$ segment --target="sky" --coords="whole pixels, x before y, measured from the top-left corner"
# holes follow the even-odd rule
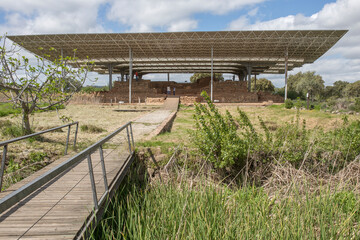
[[[153,32],[195,31],[259,30],[305,30],[328,29],[345,29],[349,31],[336,45],[314,63],[293,70],[288,74],[295,74],[300,71],[314,71],[322,76],[326,85],[331,85],[336,81],[341,80],[351,82],[360,80],[360,0],[219,0],[0,0],[0,34],[14,35],[19,34],[79,33],[94,33]],[[259,75],[269,79],[278,87],[282,87],[284,83],[284,75]],[[96,85],[104,85],[107,81],[107,76],[98,76],[94,73],[89,76],[93,78],[98,77],[99,79]],[[167,76],[163,75],[150,74],[146,75],[145,79],[166,80]],[[188,81],[189,75],[171,75],[171,80]],[[225,75],[226,79],[230,79],[232,75]]]

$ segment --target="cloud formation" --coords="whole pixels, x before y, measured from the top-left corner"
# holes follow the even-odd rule
[[[124,0],[122,1],[113,1],[111,9],[107,15],[110,20],[119,22],[130,27],[130,31],[135,32],[145,32],[154,31],[154,29],[159,28],[169,31],[186,31],[196,29],[198,21],[193,16],[198,13],[208,13],[216,15],[221,15],[252,5],[266,1],[264,0],[224,0],[220,1],[216,0],[154,0],[150,1],[146,0]]]
[[[105,2],[102,0],[49,0],[45,1],[41,0],[0,0],[0,8],[1,14],[4,14],[5,23],[0,25],[0,32],[7,32],[10,34],[59,33],[92,32],[105,32],[104,27],[97,23],[98,10],[100,5]]]
[[[360,62],[360,16],[359,12],[360,6],[360,1],[356,0],[338,0],[335,2],[324,5],[323,9],[316,13],[308,17],[301,14],[287,16],[267,21],[259,22],[252,24],[250,15],[240,17],[229,24],[228,29],[231,30],[304,30],[327,29],[348,29],[349,31],[328,53],[313,64],[305,66],[299,69],[295,69],[293,73],[301,71],[315,70],[322,75],[327,84],[331,84],[337,80],[355,81],[360,79],[360,69],[358,65]]]

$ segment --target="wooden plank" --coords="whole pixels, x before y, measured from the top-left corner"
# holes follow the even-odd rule
[[[0,215],[0,239],[7,239],[16,238],[24,234],[23,239],[72,239],[81,227],[93,209],[92,191],[88,171],[88,166],[86,160],[82,162],[54,180],[54,182],[47,184],[31,195],[24,199],[7,211]],[[117,151],[104,149],[104,153],[107,157],[105,163],[108,181],[110,183],[117,173],[126,159],[124,154],[120,155]],[[99,157],[95,153],[92,159],[98,200],[105,191],[102,169]],[[35,179],[34,175],[14,185],[13,187],[19,187]],[[53,167],[51,164],[42,171],[45,172]],[[42,174],[41,169],[36,175],[36,177]],[[1,193],[0,196],[4,196],[9,193]],[[55,164],[61,164],[60,160]],[[9,189],[9,192],[13,189]]]

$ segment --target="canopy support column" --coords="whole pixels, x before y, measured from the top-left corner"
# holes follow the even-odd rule
[[[133,55],[132,50],[133,49],[129,48],[129,103],[131,103],[132,98],[131,83],[132,85],[133,72],[132,74],[133,69],[131,68],[133,68],[132,63],[133,65]]]
[[[170,73],[167,73],[167,80],[169,83],[170,79]]]
[[[112,64],[109,64],[108,68],[109,72],[109,92],[112,88],[112,78],[113,68]]]
[[[254,87],[256,93],[256,84],[257,78],[257,74],[254,74]]]
[[[124,76],[125,74],[122,70],[121,75],[121,82],[125,81],[124,80]]]
[[[286,101],[287,97],[287,90],[288,74],[288,48],[286,48],[285,55],[285,94],[284,98]]]
[[[213,46],[211,49],[211,100],[213,103]]]
[[[248,92],[251,92],[251,78],[252,70],[252,66],[249,64],[247,67],[248,82]]]

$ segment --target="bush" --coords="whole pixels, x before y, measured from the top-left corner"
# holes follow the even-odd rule
[[[360,112],[360,98],[356,98],[355,101],[356,102],[352,105],[350,105],[349,109],[353,111]]]
[[[2,135],[11,137],[16,138],[14,137],[19,137],[23,135],[23,131],[21,126],[15,125],[8,125],[1,128]]]
[[[85,86],[87,87],[82,87],[81,90],[81,92],[86,93],[92,93],[100,91],[107,91],[109,90],[108,86],[101,87],[93,86]]]
[[[95,125],[88,124],[86,125],[81,125],[80,127],[81,131],[92,133],[100,133],[106,131],[106,130],[100,127],[95,126]]]
[[[287,109],[291,109],[294,105],[294,104],[291,99],[286,99],[285,102],[285,108]]]
[[[196,104],[196,114],[194,115],[196,130],[191,134],[195,145],[206,160],[210,161],[215,168],[225,168],[235,166],[243,166],[246,161],[252,162],[256,167],[257,162],[267,163],[271,161],[291,163],[295,167],[299,167],[303,164],[310,164],[306,167],[311,171],[315,162],[321,162],[322,166],[331,172],[335,172],[341,169],[349,162],[354,160],[360,153],[360,121],[350,122],[344,118],[344,124],[337,129],[326,132],[320,128],[315,129],[311,131],[306,130],[306,121],[300,119],[300,111],[297,110],[295,121],[280,126],[273,132],[271,133],[263,121],[259,116],[260,127],[262,131],[256,131],[246,114],[238,108],[239,117],[235,118],[228,112],[222,115],[211,102],[206,93],[201,94],[207,101],[207,105]]]
[[[201,96],[207,101],[207,105],[203,105],[199,103],[194,104],[196,113],[194,116],[196,127],[196,131],[193,132],[193,138],[195,145],[199,148],[205,159],[211,162],[215,168],[222,168],[231,166],[236,163],[241,165],[246,157],[248,148],[249,141],[242,139],[237,133],[237,126],[233,118],[228,111],[227,111],[225,116],[221,115],[210,99],[206,92],[202,92]]]
[[[9,116],[7,115],[13,114],[17,114],[21,113],[21,110],[19,109],[15,109],[11,106],[13,105],[9,103],[0,103],[0,117]]]

